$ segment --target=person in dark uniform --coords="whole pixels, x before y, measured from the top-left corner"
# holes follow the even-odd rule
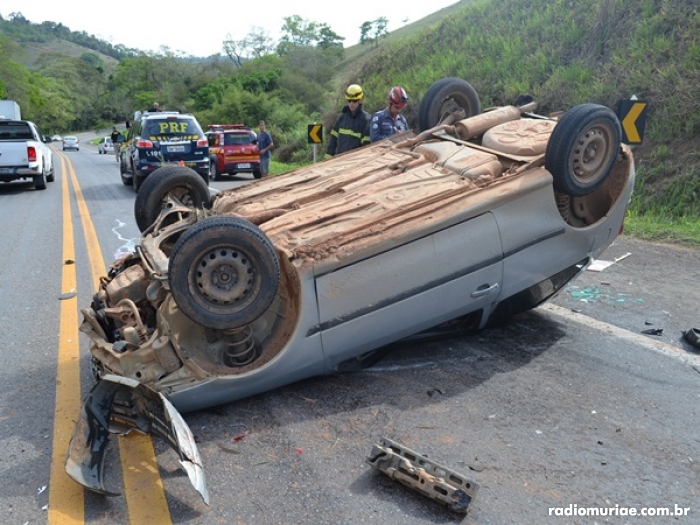
[[[119,155],[121,145],[122,137],[121,133],[117,129],[114,125],[110,137],[112,142],[116,160],[118,161],[120,160]]]
[[[345,152],[362,146],[370,143],[370,135],[369,131],[370,115],[364,110],[363,105],[364,93],[362,87],[357,84],[352,84],[346,89],[345,96],[347,103],[344,107],[331,132],[327,152],[331,156]]]

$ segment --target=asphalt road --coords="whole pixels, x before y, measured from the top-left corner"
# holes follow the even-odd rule
[[[208,507],[191,487],[172,450],[157,440],[154,445],[171,524],[487,524],[700,523],[700,352],[683,341],[681,331],[700,324],[695,286],[700,276],[700,252],[640,242],[622,236],[602,257],[609,260],[631,253],[602,272],[585,272],[548,305],[517,317],[507,325],[439,342],[398,345],[374,367],[363,371],[309,380],[235,403],[184,416],[196,436],[206,471],[212,501]],[[107,473],[108,487],[123,493],[113,499],[85,492],[84,517],[50,515],[48,494],[66,480],[51,474],[51,460],[66,453],[54,447],[57,347],[70,338],[61,333],[60,306],[73,291],[78,308],[88,305],[94,289],[77,205],[82,198],[93,222],[105,264],[132,247],[138,233],[133,220],[133,189],[121,185],[114,157],[100,155],[84,144],[79,152],[56,153],[65,160],[45,192],[22,184],[0,185],[3,256],[0,260],[0,454],[0,523],[11,525],[50,523],[139,524],[128,506],[117,445],[110,445]],[[453,512],[369,468],[364,459],[381,437],[391,438],[481,485],[468,517]],[[689,509],[686,516],[664,517],[619,516],[622,508]],[[79,335],[80,391],[85,396],[91,384],[86,339]],[[617,517],[556,516],[580,508],[611,508]],[[73,167],[82,197],[66,184],[72,211],[64,218],[62,191]],[[63,223],[72,219],[74,264],[66,264]],[[63,289],[65,267],[76,269],[75,290]],[[221,189],[247,181],[233,179],[213,184]],[[652,327],[664,329],[657,337],[640,333]]]

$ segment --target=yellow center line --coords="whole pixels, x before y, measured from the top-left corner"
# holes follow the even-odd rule
[[[150,436],[146,436],[133,432],[127,436],[118,439],[125,489],[125,495],[131,523],[171,524],[171,519]],[[105,266],[98,240],[83,194],[72,166],[69,161],[70,176],[84,233],[94,290],[98,289],[101,276],[105,275]],[[64,193],[64,232],[66,228],[66,212],[70,225],[71,253],[73,253],[72,223],[70,219],[70,204],[66,189]],[[79,369],[71,384],[78,384],[78,394],[77,409],[69,422],[68,440],[72,433],[74,422],[77,417],[80,404]],[[77,308],[73,300],[72,309],[75,318],[71,333],[75,333],[74,342],[78,347]],[[66,441],[61,458],[65,457],[69,441]],[[73,289],[75,286],[75,271],[73,267]],[[49,525],[72,522],[50,522]],[[61,459],[61,471],[66,479]],[[80,488],[76,483],[68,480],[70,484]],[[57,397],[57,413],[56,421],[58,421],[58,394]],[[59,380],[57,389],[62,387]],[[82,509],[82,491],[80,495]],[[78,366],[80,359],[75,359]],[[64,244],[66,237],[64,233]]]
[[[60,320],[56,383],[56,402],[54,418],[53,451],[50,472],[48,520],[49,525],[70,525],[84,522],[84,493],[82,487],[71,479],[64,470],[64,462],[75,423],[79,417],[81,402],[79,336],[77,326],[77,296],[60,301]],[[61,289],[62,293],[74,292],[76,288],[76,277],[75,264],[68,264],[68,260],[75,261],[73,230],[67,179],[63,177],[62,184],[63,216],[63,265]],[[62,174],[66,172],[64,159],[61,159]]]

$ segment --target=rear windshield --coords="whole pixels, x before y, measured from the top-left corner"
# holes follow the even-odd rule
[[[196,140],[202,136],[201,129],[193,119],[170,118],[168,119],[154,119],[146,121],[146,134],[150,140],[166,140],[176,138],[187,140]]]
[[[224,145],[247,145],[252,144],[255,137],[252,133],[228,133],[224,135]]]
[[[0,122],[0,140],[34,140],[32,132],[30,128],[27,124],[19,122]]]

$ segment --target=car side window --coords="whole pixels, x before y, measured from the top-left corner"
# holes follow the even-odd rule
[[[128,135],[128,140],[130,140],[139,135],[141,127],[141,122],[136,120],[129,130]]]

